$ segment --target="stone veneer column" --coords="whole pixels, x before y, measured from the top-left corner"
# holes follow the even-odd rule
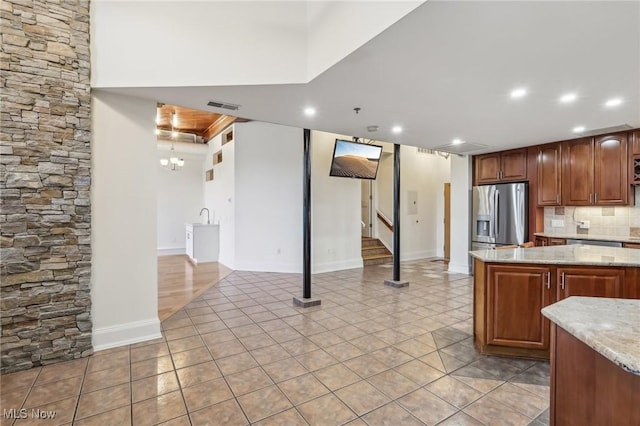
[[[91,335],[92,327],[90,312],[91,231],[90,184],[91,157],[90,136],[90,105],[89,2],[73,0],[3,0],[0,4],[2,47],[0,53],[1,107],[0,194],[2,202],[0,213],[1,281],[1,373],[87,356],[92,353]]]

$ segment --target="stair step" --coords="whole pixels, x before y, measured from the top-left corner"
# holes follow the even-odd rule
[[[376,238],[363,237],[361,242],[362,248],[367,247],[381,245],[380,241]]]
[[[389,250],[384,246],[382,245],[378,245],[376,246],[364,247],[363,246],[361,252],[363,257],[364,256],[378,254],[390,254]]]
[[[390,263],[394,257],[390,254],[383,254],[381,255],[375,255],[363,256],[363,266],[368,266],[373,265]]]
[[[386,259],[390,259],[393,257],[392,254],[388,253],[384,253],[386,254],[374,254],[363,256],[362,255],[363,260],[367,260]]]

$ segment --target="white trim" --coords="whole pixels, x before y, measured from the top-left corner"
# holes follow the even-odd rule
[[[112,326],[104,327],[93,330],[92,340],[94,351],[99,351],[107,349],[146,341],[162,337],[160,329],[160,322],[158,318],[156,318]]]
[[[285,273],[302,273],[302,263],[297,263],[285,262],[281,263],[261,262],[240,262],[236,261],[234,270],[241,271],[266,272]]]
[[[470,268],[469,264],[455,264],[451,262],[450,261],[448,271],[454,273],[458,273],[470,275]]]
[[[362,258],[348,260],[332,262],[318,263],[312,265],[312,274],[322,273],[327,272],[350,269],[361,268],[363,267],[363,262]]]
[[[409,252],[407,255],[401,251],[401,262],[403,261],[422,260],[420,259],[436,258],[436,250],[424,250],[420,251]]]
[[[174,248],[158,248],[157,252],[158,256],[179,255],[186,254],[186,252],[185,247],[178,247]]]

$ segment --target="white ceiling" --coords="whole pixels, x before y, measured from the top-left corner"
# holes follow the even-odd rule
[[[431,148],[449,144],[454,137],[486,146],[485,152],[573,138],[572,128],[581,124],[590,130],[626,124],[640,128],[640,2],[444,2],[428,1],[307,84],[204,87],[109,89],[176,105],[225,113],[229,111],[207,107],[209,99],[242,105],[236,115],[245,118]],[[514,87],[526,87],[530,93],[524,99],[514,100],[508,95]],[[558,97],[567,92],[576,92],[579,98],[570,105],[559,104]],[[603,102],[612,97],[621,97],[624,103],[616,108],[606,108]],[[305,106],[313,106],[318,113],[311,119],[302,114]],[[393,125],[401,125],[404,131],[397,136],[390,131]],[[372,133],[365,128],[371,125],[379,125],[379,131]],[[354,112],[353,107],[361,108],[359,115]],[[357,21],[352,30],[358,31]]]

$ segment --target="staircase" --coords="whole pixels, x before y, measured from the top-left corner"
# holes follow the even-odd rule
[[[382,264],[391,262],[393,257],[390,251],[376,238],[362,237],[362,252],[363,266]]]

